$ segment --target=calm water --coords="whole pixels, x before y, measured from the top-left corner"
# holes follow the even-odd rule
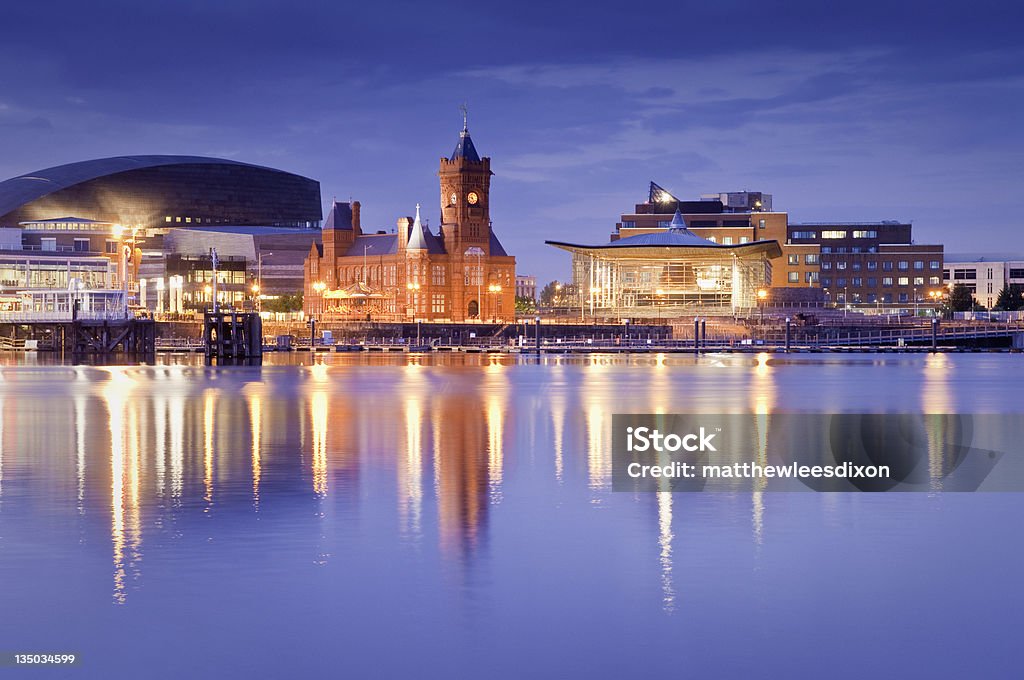
[[[262,368],[206,368],[199,364],[104,368],[6,364],[0,367],[0,651],[77,651],[82,666],[61,671],[0,669],[1,676],[121,678],[272,677],[634,677],[648,673],[706,677],[1020,677],[1019,627],[1024,596],[1024,493],[838,494],[788,493],[627,494],[610,492],[610,425],[613,412],[929,411],[938,413],[1019,411],[1024,364],[1017,355],[868,355],[545,358],[495,356],[331,356],[270,358]]]

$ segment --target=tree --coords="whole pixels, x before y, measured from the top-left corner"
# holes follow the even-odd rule
[[[974,304],[973,294],[965,284],[958,283],[954,285],[949,297],[949,304],[952,311],[956,312],[969,311],[973,308]]]
[[[282,295],[276,298],[265,299],[262,303],[262,310],[272,312],[294,312],[301,311],[303,307],[303,295],[300,293],[293,295]]]
[[[998,310],[1013,311],[1020,310],[1024,305],[1024,296],[1019,288],[1012,286],[1004,286],[999,293],[994,308]]]
[[[515,308],[517,313],[531,313],[536,311],[536,303],[533,298],[526,296],[516,296],[515,301]]]
[[[556,280],[554,280],[545,285],[542,289],[540,295],[540,301],[542,305],[549,306],[557,306],[562,288],[562,284]]]

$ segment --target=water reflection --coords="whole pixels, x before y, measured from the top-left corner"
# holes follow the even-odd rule
[[[521,530],[525,536],[563,520],[576,532],[603,528],[595,507],[638,502],[627,494],[610,494],[611,415],[623,411],[665,413],[718,409],[747,412],[758,461],[766,463],[775,425],[810,383],[786,384],[787,362],[766,354],[705,362],[657,355],[624,359],[551,357],[529,364],[504,356],[364,358],[354,363],[310,357],[313,365],[223,369],[188,366],[68,369],[56,367],[5,369],[0,398],[0,494],[6,512],[24,479],[43,485],[62,479],[70,516],[82,527],[95,526],[102,543],[104,594],[112,572],[114,602],[124,603],[142,577],[142,551],[171,551],[165,530],[173,525],[172,538],[208,537],[213,527],[248,519],[270,528],[275,512],[298,509],[280,535],[316,535],[322,559],[342,532],[363,522],[383,544],[394,534],[416,545],[436,543],[441,559],[479,572],[499,541],[488,541],[498,527],[517,527],[523,493],[555,498],[561,516],[546,508],[531,509],[534,525]],[[661,492],[642,499],[643,514],[629,530],[643,533],[638,557],[666,612],[677,609],[684,562],[674,541],[689,513],[690,497]],[[964,409],[951,386],[957,369],[951,357],[933,354],[914,366],[913,399],[920,399],[926,412],[941,414]],[[772,506],[759,481],[750,497],[734,496],[745,541],[757,547],[766,542],[766,517]],[[946,450],[947,431],[938,422],[928,433],[934,451]],[[620,528],[631,514],[617,510],[607,527]],[[280,549],[279,535],[260,533],[271,549]],[[8,371],[16,373],[27,392],[14,392]],[[58,415],[52,413],[55,396],[65,400]]]

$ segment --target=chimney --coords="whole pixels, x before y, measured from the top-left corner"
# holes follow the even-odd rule
[[[351,201],[352,224],[353,230],[357,235],[361,234],[360,215],[360,201]]]

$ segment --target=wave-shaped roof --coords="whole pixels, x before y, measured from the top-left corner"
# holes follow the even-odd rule
[[[53,167],[19,176],[0,182],[0,216],[15,210],[28,203],[60,190],[102,177],[135,170],[177,165],[227,165],[251,167],[283,174],[293,174],[271,168],[220,158],[197,156],[163,155],[141,155],[112,157],[78,162]]]

